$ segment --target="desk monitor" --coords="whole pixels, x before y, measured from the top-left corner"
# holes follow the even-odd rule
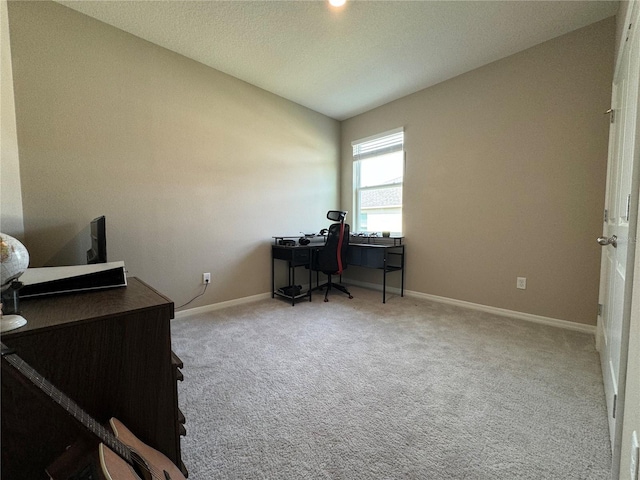
[[[106,221],[105,216],[101,216],[91,221],[90,228],[91,226],[91,248],[87,252],[87,264],[107,263],[106,236]]]

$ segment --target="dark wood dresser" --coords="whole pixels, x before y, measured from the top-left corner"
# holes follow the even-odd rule
[[[2,334],[2,341],[30,365],[71,398],[99,422],[105,422],[111,417],[117,417],[144,443],[162,452],[187,474],[181,459],[180,436],[185,434],[184,417],[178,409],[177,380],[182,380],[182,362],[171,350],[170,321],[174,315],[173,302],[136,278],[129,278],[127,287],[82,293],[66,294],[25,300],[20,304],[22,315],[29,321],[23,328]],[[67,413],[44,395],[24,385],[3,370],[1,408],[2,478],[9,480],[33,480],[47,477],[44,469],[64,452],[65,448],[87,433]]]

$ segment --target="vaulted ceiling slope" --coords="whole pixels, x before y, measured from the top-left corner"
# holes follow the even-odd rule
[[[61,4],[333,118],[343,120],[553,38],[614,15],[619,2],[587,0],[557,1],[349,1],[341,9],[334,9],[322,0],[296,1],[145,1],[59,0]]]

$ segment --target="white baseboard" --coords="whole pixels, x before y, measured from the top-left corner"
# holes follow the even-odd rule
[[[531,322],[590,334],[596,336],[596,326],[589,325],[526,313],[459,300],[413,291],[405,290],[405,296],[423,299],[502,316]],[[271,298],[271,292],[245,297],[181,311],[175,313],[175,319],[183,318],[189,316],[213,311],[266,299]],[[369,289],[382,291],[382,285],[344,278],[345,283]],[[400,288],[387,286],[387,294],[400,295]]]
[[[175,312],[175,319],[183,318],[189,316],[213,311],[235,306],[254,302],[266,299],[271,298],[271,293],[264,293],[255,295],[217,303]]]
[[[596,326],[583,324],[565,320],[531,314],[495,307],[459,300],[414,291],[410,291],[405,289],[404,294],[409,297],[419,298],[432,301],[461,307],[506,317],[532,322],[565,329],[587,333],[595,336],[596,332]],[[344,282],[357,286],[381,291],[383,286],[376,284],[347,279]],[[400,295],[400,288],[394,287],[387,287],[387,293]]]
[[[502,316],[531,322],[595,335],[596,327],[592,325],[588,325],[570,321],[520,312],[458,300],[426,294],[419,292],[405,291],[405,294],[412,297],[421,298],[437,302],[444,303]]]

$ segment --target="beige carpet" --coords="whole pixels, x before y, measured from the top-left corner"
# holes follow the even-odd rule
[[[185,381],[179,385],[180,406],[187,419],[187,436],[182,439],[183,459],[193,480],[226,479],[509,479],[607,479],[611,461],[601,374],[592,336],[407,297],[391,296],[383,306],[379,293],[353,287],[354,300],[334,292],[330,302],[302,302],[294,307],[276,298],[172,321],[173,348],[183,361]]]

